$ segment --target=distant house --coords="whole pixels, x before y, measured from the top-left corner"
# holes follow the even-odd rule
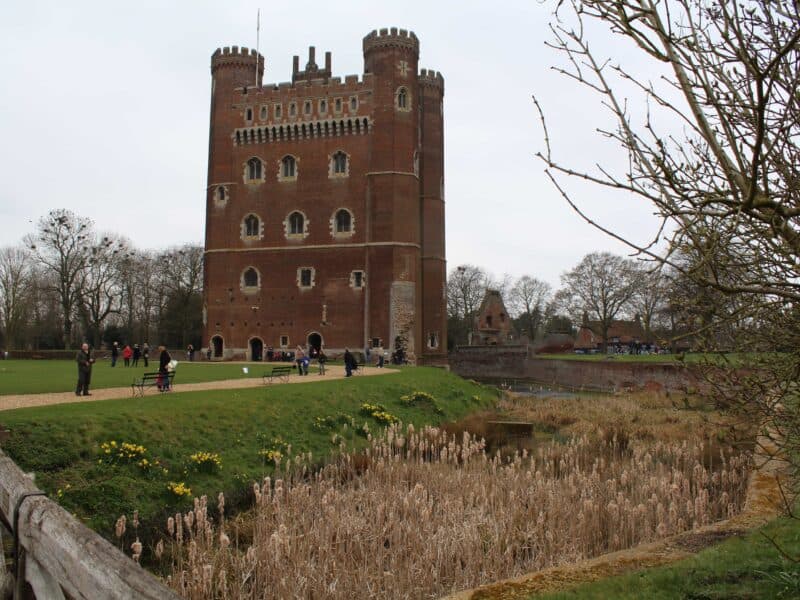
[[[474,319],[470,345],[502,345],[519,343],[519,337],[511,321],[499,291],[487,289],[485,296]]]
[[[618,347],[630,347],[634,345],[650,344],[654,341],[646,335],[638,314],[634,320],[613,320],[607,332],[607,344],[609,348]],[[603,341],[601,321],[589,321],[588,316],[585,312],[583,321],[578,330],[574,347],[576,351],[590,351],[601,350]]]

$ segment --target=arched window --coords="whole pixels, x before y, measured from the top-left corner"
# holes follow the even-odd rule
[[[260,232],[260,223],[259,219],[256,215],[250,214],[245,218],[244,225],[244,232],[245,236],[258,236]]]
[[[296,177],[296,160],[292,155],[287,155],[282,159],[281,164],[281,174],[283,178],[292,178]]]
[[[337,151],[332,157],[332,174],[337,175],[342,175],[346,174],[348,170],[347,167],[348,159],[347,154],[341,151]]]
[[[253,119],[253,109],[248,107],[246,110],[246,120],[248,121],[252,121]]]
[[[336,233],[349,233],[352,228],[352,218],[351,214],[348,210],[344,209],[340,209],[336,214],[335,219],[335,229]]]
[[[253,267],[249,267],[244,271],[242,280],[244,287],[259,287],[259,276],[257,271]]]
[[[225,202],[226,200],[226,191],[225,186],[218,186],[216,189],[216,200],[219,202]]]
[[[289,233],[295,235],[304,233],[304,216],[299,212],[292,212],[289,217]]]
[[[249,180],[258,180],[262,179],[262,164],[260,159],[254,157],[249,159],[247,163],[247,172]]]
[[[409,95],[407,89],[404,87],[398,88],[396,100],[397,104],[397,108],[403,110],[407,110],[410,108]]]

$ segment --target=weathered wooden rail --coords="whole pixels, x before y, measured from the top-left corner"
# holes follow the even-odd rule
[[[41,492],[13,461],[0,450],[0,517],[14,539],[14,565],[9,573],[4,560],[0,562],[0,599],[31,600],[75,600],[128,599],[132,600],[179,599],[177,595],[110,543],[88,528]]]

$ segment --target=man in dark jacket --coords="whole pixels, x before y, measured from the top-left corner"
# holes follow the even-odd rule
[[[352,376],[352,372],[357,366],[355,359],[353,355],[349,350],[350,349],[346,347],[344,357],[344,364],[347,378]]]
[[[78,396],[90,396],[89,387],[91,376],[91,371],[92,365],[95,361],[91,356],[88,343],[83,343],[76,356],[76,360],[78,368],[78,381],[75,393]]]
[[[118,342],[114,341],[112,345],[111,352],[111,367],[115,367],[119,354],[119,349]]]

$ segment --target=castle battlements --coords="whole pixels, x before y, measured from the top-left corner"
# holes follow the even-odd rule
[[[233,46],[229,47],[217,48],[211,58],[211,67],[212,73],[219,68],[254,68],[257,61],[259,65],[259,71],[263,71],[265,62],[264,56],[255,50],[244,47]]]
[[[414,32],[393,27],[373,31],[363,38],[363,51],[365,55],[369,52],[376,49],[388,47],[403,48],[410,50],[418,57],[419,51],[419,40]]]
[[[432,69],[426,69],[422,68],[418,78],[419,85],[424,86],[434,87],[443,91],[444,87],[444,79],[441,73]]]
[[[299,99],[310,96],[317,97],[333,96],[339,94],[354,94],[371,88],[373,75],[368,73],[361,76],[354,74],[338,77],[310,79],[304,79],[293,82],[278,82],[265,84],[259,88],[248,88],[248,94],[259,100],[269,100],[293,96]]]

